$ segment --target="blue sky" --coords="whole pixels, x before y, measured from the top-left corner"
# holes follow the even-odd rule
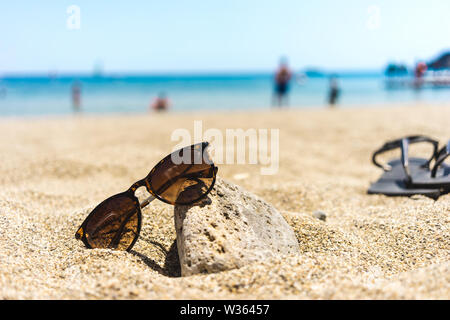
[[[0,2],[0,74],[8,72],[91,72],[95,65],[102,65],[105,72],[182,72],[233,71],[266,71],[274,69],[280,56],[287,56],[293,68],[316,67],[336,70],[375,69],[384,67],[389,60],[411,64],[420,59],[431,59],[445,49],[450,49],[450,0],[393,0],[387,1],[367,0],[267,1],[263,0],[191,1],[136,1],[78,0],[64,1],[24,1],[16,0]],[[65,24],[69,16],[66,11],[69,5],[77,5],[81,9],[79,30],[69,30]]]

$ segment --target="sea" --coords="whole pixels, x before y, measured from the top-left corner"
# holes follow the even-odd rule
[[[148,112],[152,100],[162,93],[169,99],[172,111],[179,111],[183,112],[195,110],[215,111],[262,110],[271,108],[273,101],[273,74],[272,73],[198,74],[138,75],[134,74],[86,75],[0,75],[0,116],[63,115],[73,113],[71,90],[74,83],[81,87],[81,110],[85,113],[137,113]],[[433,103],[450,103],[450,87],[425,87],[419,90],[415,90],[409,87],[389,88],[382,72],[350,72],[337,74],[340,91],[338,107],[361,107],[400,103],[428,102]],[[328,75],[309,73],[303,73],[295,76],[291,82],[288,102],[290,108],[322,108],[326,106],[330,80]]]

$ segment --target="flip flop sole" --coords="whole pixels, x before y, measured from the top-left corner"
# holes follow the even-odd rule
[[[407,188],[404,182],[398,181],[400,182],[388,182],[378,181],[373,183],[368,190],[368,194],[382,194],[388,196],[404,196],[423,195],[435,199],[437,199],[441,194],[439,189],[427,189],[411,188]]]
[[[423,188],[442,188],[445,190],[450,190],[450,166],[445,165],[441,165],[441,167],[437,170],[436,177],[431,177],[431,172],[428,170],[424,170],[418,171],[411,175],[412,180],[411,185],[412,187]]]
[[[441,193],[439,188],[412,188],[405,183],[407,177],[401,162],[398,158],[387,163],[391,166],[391,170],[384,172],[378,180],[372,184],[368,190],[368,194],[383,194],[389,196],[401,196],[424,195],[436,199],[440,196]],[[416,176],[419,174],[429,172],[427,168],[421,167],[428,162],[426,159],[418,158],[409,158],[409,169],[412,175]]]

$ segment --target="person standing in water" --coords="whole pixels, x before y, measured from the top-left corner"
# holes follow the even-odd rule
[[[153,101],[150,108],[157,112],[166,111],[168,110],[170,104],[169,100],[166,96],[164,92],[161,92]]]
[[[288,99],[289,83],[291,79],[292,74],[289,68],[285,59],[282,59],[278,68],[275,74],[275,104],[279,107],[283,106],[283,104],[288,104]]]
[[[77,81],[75,81],[72,85],[72,90],[71,88],[72,96],[72,105],[74,112],[80,112],[81,110],[81,86],[79,82]]]
[[[330,77],[329,91],[328,98],[329,105],[332,107],[336,104],[340,93],[339,85],[337,79],[334,75]]]
[[[420,89],[423,85],[425,81],[424,82],[424,78],[428,68],[427,64],[423,62],[418,62],[420,63],[417,63],[414,74],[415,74],[415,78],[413,83],[413,87],[416,89]]]

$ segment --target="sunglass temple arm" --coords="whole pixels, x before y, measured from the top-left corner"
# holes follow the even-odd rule
[[[156,199],[156,197],[152,195],[151,195],[140,204],[140,208],[144,208],[145,207],[154,200]]]

